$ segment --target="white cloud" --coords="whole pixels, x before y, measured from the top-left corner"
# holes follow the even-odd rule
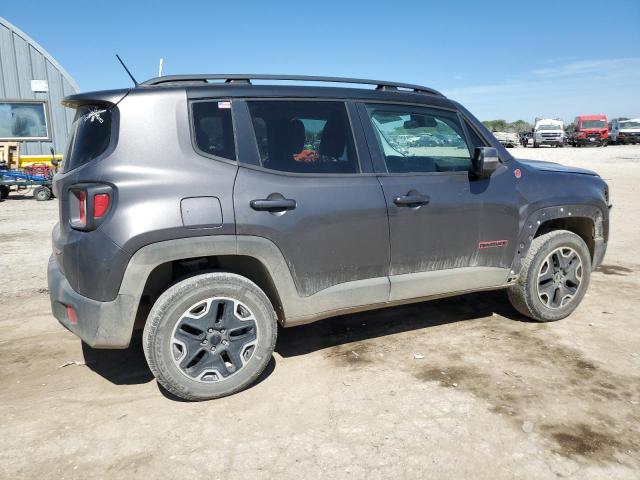
[[[640,58],[620,58],[618,59],[597,59],[576,61],[546,68],[535,69],[522,76],[513,78],[499,83],[473,85],[443,90],[447,96],[460,101],[482,119],[503,118],[510,120],[521,118],[531,118],[544,114],[569,120],[579,113],[605,113],[611,116],[640,116]]]

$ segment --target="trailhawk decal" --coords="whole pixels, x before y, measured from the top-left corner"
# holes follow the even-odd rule
[[[478,244],[478,249],[496,248],[500,247],[504,247],[508,244],[508,240],[494,240],[492,241],[480,241]]]

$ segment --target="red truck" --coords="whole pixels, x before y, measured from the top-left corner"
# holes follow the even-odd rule
[[[573,142],[574,146],[579,147],[590,144],[600,146],[606,146],[608,141],[609,133],[607,116],[603,114],[597,114],[595,115],[581,115],[577,116],[574,122],[575,126],[575,132],[573,138]]]

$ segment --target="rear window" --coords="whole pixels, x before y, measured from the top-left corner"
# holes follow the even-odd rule
[[[112,118],[114,114],[112,110],[94,106],[95,107],[83,107],[78,109],[76,113],[66,157],[64,161],[64,170],[69,171],[79,167],[98,157],[105,152],[111,143],[112,123]]]
[[[194,141],[196,148],[199,152],[204,154],[231,160],[236,160],[236,156],[231,111],[231,105],[230,101],[220,100],[208,100],[192,102],[192,111],[193,133]]]

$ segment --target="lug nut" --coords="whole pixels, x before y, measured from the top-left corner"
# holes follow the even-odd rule
[[[213,352],[217,351],[216,350],[216,347],[214,346],[212,346],[210,350]]]
[[[208,331],[208,333],[213,333],[213,329],[211,328],[209,328]]]
[[[227,331],[224,329],[222,329],[221,332],[223,334]]]
[[[203,345],[207,344],[208,342],[207,338],[206,340],[205,338],[202,342]]]
[[[226,346],[227,344],[228,346],[228,342],[227,340],[223,340],[222,343],[222,344]]]

